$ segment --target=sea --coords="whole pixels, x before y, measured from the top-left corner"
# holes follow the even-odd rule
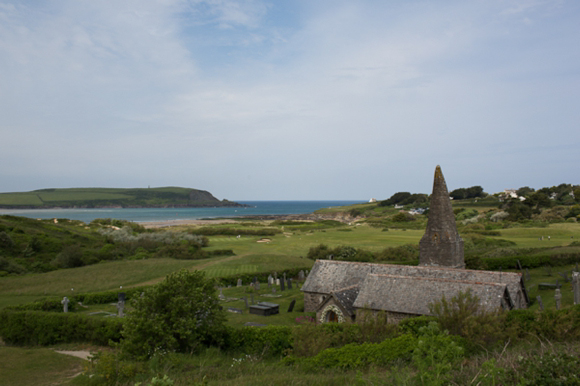
[[[332,201],[237,201],[238,203],[248,205],[247,207],[179,208],[109,208],[85,209],[0,209],[0,215],[11,215],[42,219],[65,219],[78,220],[88,223],[98,218],[108,218],[124,220],[135,222],[159,222],[177,220],[193,220],[217,218],[229,218],[256,215],[274,215],[307,214],[323,208],[351,205],[366,202],[365,200],[334,200]]]

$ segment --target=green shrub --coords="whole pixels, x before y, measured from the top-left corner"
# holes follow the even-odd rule
[[[464,292],[460,292],[449,301],[444,297],[440,300],[429,305],[430,312],[433,314],[443,329],[448,330],[451,334],[460,336],[466,339],[472,346],[491,347],[497,343],[507,338],[507,331],[505,327],[506,312],[500,309],[490,311],[483,308],[478,297],[472,294],[471,290]]]
[[[32,311],[15,311],[3,310],[0,314],[0,335],[5,343],[17,345],[51,345],[60,343],[83,342],[99,345],[107,345],[110,340],[118,342],[121,338],[122,321],[118,319],[106,318],[97,318],[79,314]]]
[[[128,312],[123,331],[124,339],[121,346],[124,352],[137,358],[149,358],[157,352],[193,352],[204,346],[217,343],[223,340],[225,315],[219,304],[214,287],[214,281],[205,278],[205,273],[200,271],[190,272],[184,269],[168,275],[163,282],[146,289],[143,297],[137,297],[131,301],[132,309]]]
[[[292,327],[288,326],[268,326],[266,327],[253,327],[233,328],[229,327],[225,336],[223,347],[229,350],[240,351],[249,354],[256,354],[262,356],[274,356],[278,357],[286,353],[292,346]]]
[[[363,343],[361,344],[351,343],[339,348],[329,348],[322,351],[314,357],[301,359],[291,358],[287,360],[288,363],[297,362],[313,369],[321,368],[330,368],[353,369],[364,368],[371,365],[384,366],[397,359],[401,359],[410,358],[412,352],[416,346],[417,342],[416,338],[409,334],[405,334],[393,339],[387,339],[380,343]]]

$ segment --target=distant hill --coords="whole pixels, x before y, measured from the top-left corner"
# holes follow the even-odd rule
[[[112,207],[135,208],[148,207],[161,208],[192,207],[241,207],[245,205],[226,200],[219,200],[207,191],[187,188],[173,187],[161,187],[159,188],[140,188],[128,189],[106,188],[43,189],[28,192],[0,193],[0,208],[7,209],[76,208],[95,208]]]

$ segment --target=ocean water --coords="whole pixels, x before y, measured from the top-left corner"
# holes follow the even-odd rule
[[[239,208],[119,208],[83,209],[38,209],[14,210],[0,209],[0,214],[5,214],[43,219],[62,218],[81,221],[88,223],[97,218],[111,218],[139,222],[147,222],[177,220],[188,220],[223,217],[233,217],[255,215],[278,215],[311,213],[322,208],[350,205],[367,201],[364,200],[356,201],[352,200],[342,201],[238,201],[239,203],[248,205],[251,207]]]

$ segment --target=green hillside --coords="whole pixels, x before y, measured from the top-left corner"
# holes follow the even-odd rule
[[[226,200],[220,201],[209,192],[195,189],[175,187],[163,187],[159,188],[140,188],[128,189],[106,188],[45,189],[28,192],[0,193],[0,208],[26,209],[51,208],[57,207],[68,208],[128,207],[184,207],[227,206],[240,206],[240,204]]]

